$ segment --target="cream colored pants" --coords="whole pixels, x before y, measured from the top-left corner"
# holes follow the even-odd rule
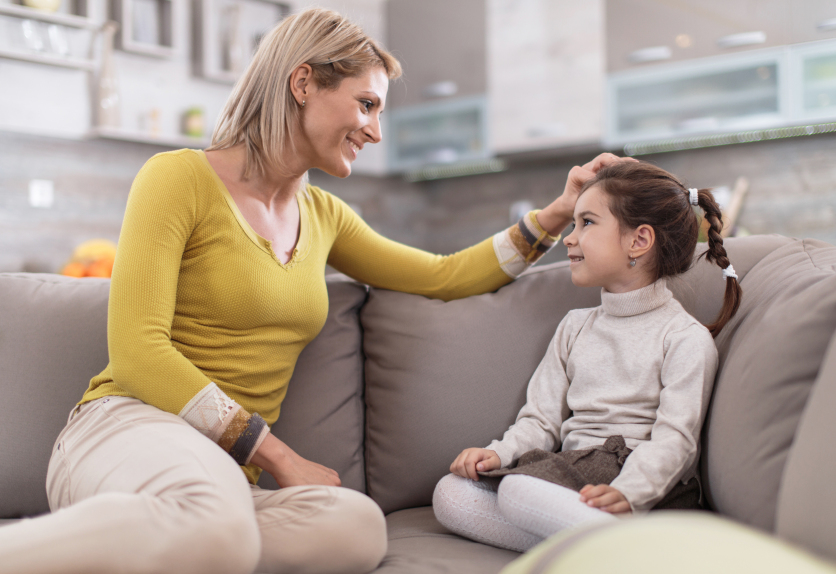
[[[71,419],[56,441],[47,476],[47,493],[53,513],[0,528],[0,570],[5,574],[69,574],[160,573],[230,574],[258,572],[317,573],[362,573],[374,570],[386,552],[387,540],[384,516],[378,506],[365,495],[344,487],[302,486],[270,491],[250,485],[238,466],[228,454],[176,416],[131,398],[109,397],[86,404],[72,414]]]

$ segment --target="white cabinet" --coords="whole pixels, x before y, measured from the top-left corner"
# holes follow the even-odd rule
[[[707,145],[783,137],[805,133],[819,133],[817,124],[836,121],[836,40],[827,40],[681,62],[610,74],[608,81],[606,145],[625,146],[633,153],[642,149],[651,150],[644,143],[693,147],[700,142]]]
[[[599,0],[488,0],[488,54],[487,59],[490,133],[490,147],[497,155],[553,148],[598,144],[603,134],[602,112],[604,105],[605,81],[604,2]]]

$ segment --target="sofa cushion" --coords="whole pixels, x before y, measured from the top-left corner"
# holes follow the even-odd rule
[[[831,340],[825,357],[801,418],[783,474],[776,516],[776,533],[780,536],[808,548],[836,563],[836,498],[833,494],[833,478],[836,474],[836,417],[833,412],[836,401],[836,335]]]
[[[448,472],[449,465],[462,448],[487,445],[493,438],[498,437],[512,424],[525,400],[525,389],[561,319],[572,308],[595,306],[600,303],[600,289],[580,289],[572,286],[568,263],[559,263],[535,269],[496,292],[447,302],[397,292],[373,289],[361,313],[366,361],[366,466],[368,494],[387,512],[430,504],[435,483]]]
[[[44,487],[47,466],[54,440],[65,425],[69,411],[87,388],[90,379],[107,365],[106,321],[109,280],[77,279],[45,274],[0,274],[0,391],[4,398],[0,405],[0,517],[29,516],[49,511]],[[334,277],[328,277],[329,314],[322,332],[300,355],[279,420],[272,431],[302,455],[338,470],[347,487],[363,491],[363,372],[358,311],[366,297],[366,287]],[[268,488],[276,483],[264,472],[261,485]]]
[[[109,280],[92,278],[76,279],[56,275],[19,273],[15,274],[0,274],[0,373],[0,429],[0,517],[13,517],[40,514],[49,510],[45,490],[46,471],[54,441],[66,423],[70,411],[85,391],[91,378],[107,365],[106,321]]]
[[[817,376],[828,344],[836,328],[836,247],[814,240],[792,241],[766,256],[742,278],[743,299],[738,312],[716,339],[720,357],[720,367],[703,437],[703,478],[710,504],[719,511],[748,524],[771,531],[774,526],[776,505],[787,455],[792,445],[798,423],[811,387]]]
[[[301,456],[337,470],[343,486],[365,492],[364,452],[364,370],[362,350],[362,334],[359,322],[359,311],[366,299],[367,291],[365,286],[335,275],[327,277],[329,312],[325,325],[320,333],[300,354],[278,420],[272,429],[273,434],[285,442]],[[259,484],[262,488],[278,488],[275,480],[267,473],[262,473]]]
[[[373,574],[405,574],[433,572],[439,574],[494,574],[518,557],[518,553],[488,546],[462,538],[450,532],[437,522],[430,506],[399,511],[387,516],[388,550],[381,564]]]
[[[368,302],[361,313],[366,359],[367,445],[367,489],[386,512],[430,504],[434,485],[448,470],[450,463],[463,448],[488,445],[493,438],[499,438],[514,420],[525,399],[525,389],[560,321],[570,309],[600,305],[600,289],[579,289],[572,284],[568,262],[533,268],[516,281],[492,293],[446,303],[408,294],[372,289]],[[720,268],[701,259],[683,278],[671,282],[671,289],[687,310],[703,321],[712,321],[720,309],[724,284]],[[768,253],[794,240],[775,235],[726,240],[727,250],[741,278]]]

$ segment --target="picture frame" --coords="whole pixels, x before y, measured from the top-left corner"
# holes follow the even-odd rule
[[[225,83],[234,83],[249,63],[261,38],[280,21],[291,13],[291,5],[287,2],[272,0],[194,0],[195,22],[194,38],[195,42],[195,74],[209,80]]]
[[[177,11],[177,4],[182,0],[113,0],[113,15],[120,25],[120,29],[117,35],[117,47],[123,51],[161,58],[171,58],[175,52],[175,15]]]

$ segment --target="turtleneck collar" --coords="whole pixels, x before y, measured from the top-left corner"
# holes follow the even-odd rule
[[[665,279],[663,278],[643,288],[623,293],[612,293],[603,288],[601,297],[603,311],[610,315],[620,317],[627,317],[637,315],[651,311],[667,303],[672,297],[672,292],[667,288]]]

